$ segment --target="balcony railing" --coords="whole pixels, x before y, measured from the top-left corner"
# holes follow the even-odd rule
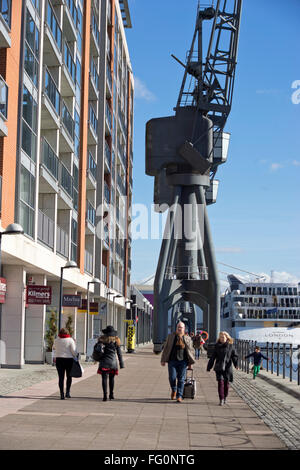
[[[69,235],[61,227],[57,226],[57,231],[56,250],[57,252],[67,258],[68,258],[69,252]]]
[[[121,193],[124,195],[126,194],[126,187],[121,176],[118,173],[117,176],[117,183],[119,187]]]
[[[109,244],[109,229],[107,225],[104,225],[103,229],[104,233],[104,240],[108,246]]]
[[[97,45],[99,45],[99,37],[100,35],[96,18],[93,12],[92,13],[92,29],[96,42]]]
[[[43,163],[45,166],[56,180],[58,180],[58,176],[59,160],[56,154],[50,145],[44,137],[43,142]]]
[[[97,165],[90,151],[88,153],[88,168],[90,171],[93,177],[96,179],[97,173]]]
[[[93,273],[93,256],[89,251],[85,250],[85,264],[84,262],[85,267],[85,271],[91,274]]]
[[[73,179],[71,174],[66,167],[61,161],[59,166],[60,170],[59,181],[61,186],[67,193],[72,199],[73,197]]]
[[[55,225],[54,221],[45,214],[40,210],[38,212],[38,239],[48,246],[52,248],[54,247],[54,233]]]
[[[106,105],[106,116],[107,122],[110,130],[111,132],[112,124],[112,114],[109,106],[107,102]]]
[[[101,279],[105,284],[107,280],[107,267],[104,265],[102,265],[101,270]]]
[[[98,122],[95,111],[94,110],[91,104],[89,106],[89,121],[92,128],[97,135],[97,126]]]
[[[91,75],[92,78],[95,86],[98,91],[99,83],[99,75],[97,71],[97,67],[93,59],[91,59],[90,69]]]
[[[57,114],[60,115],[60,100],[61,100],[59,92],[55,82],[50,73],[47,67],[45,69],[45,93]]]
[[[0,112],[5,119],[7,119],[7,115],[8,99],[8,87],[6,83],[2,77],[0,75]]]
[[[62,101],[62,108],[61,115],[62,121],[72,140],[74,140],[74,121],[64,101]]]
[[[106,182],[104,182],[104,197],[107,203],[109,204],[110,202],[110,191],[108,186]]]
[[[52,7],[49,0],[48,0],[47,11],[47,25],[48,25],[54,39],[60,51],[62,50],[62,33],[58,20]]]
[[[76,66],[72,56],[71,52],[67,43],[66,41],[64,44],[64,61],[67,68],[71,77],[73,82],[75,83],[76,77]]]
[[[76,8],[74,0],[67,0],[67,5],[72,17],[75,27],[77,27],[77,8]]]
[[[109,169],[111,165],[111,151],[107,142],[105,140],[105,156]]]
[[[96,213],[95,209],[91,203],[87,200],[87,206],[86,217],[87,221],[91,223],[94,227],[95,225],[95,219]]]
[[[107,69],[106,67],[107,73],[107,78],[110,88],[111,91],[112,89],[112,77],[111,70],[109,66],[109,64],[107,64]]]
[[[11,29],[11,0],[0,0],[0,12],[5,22],[6,22],[10,29]]]

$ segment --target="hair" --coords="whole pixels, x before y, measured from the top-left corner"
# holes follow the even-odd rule
[[[260,350],[260,347],[259,346],[255,346],[255,349]]]
[[[65,328],[61,328],[59,331],[59,335],[68,335],[69,333]]]
[[[99,341],[106,343],[116,342],[117,346],[120,346],[121,344],[120,338],[117,336],[109,336],[104,334],[98,338],[98,342],[101,342]]]
[[[219,336],[217,342],[220,342],[220,336],[223,335],[227,338],[226,342],[230,344],[233,344],[234,341],[229,334],[230,333],[228,333],[225,331],[221,331],[219,334]]]

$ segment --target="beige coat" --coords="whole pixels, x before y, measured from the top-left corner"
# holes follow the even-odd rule
[[[176,334],[175,332],[170,334],[169,334],[164,345],[164,346],[161,357],[161,363],[165,363],[168,362],[172,349],[173,345]],[[188,359],[188,364],[190,365],[195,363],[194,354],[194,350],[192,341],[190,337],[184,334],[183,339],[183,340],[186,346],[186,350]]]

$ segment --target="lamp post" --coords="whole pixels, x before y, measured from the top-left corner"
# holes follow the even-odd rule
[[[94,278],[90,281],[88,281],[87,286],[87,304],[86,323],[86,355],[87,353],[88,342],[89,334],[89,313],[90,309],[89,294],[89,288],[90,284],[100,284],[101,282],[98,278]]]
[[[105,327],[107,327],[108,321],[108,296],[114,294],[112,291],[107,291],[106,294],[107,301],[106,316],[106,323]]]
[[[119,294],[115,294],[113,297],[113,323],[115,319],[115,298],[119,298],[123,296]],[[117,324],[116,327],[117,329]]]
[[[2,273],[1,256],[2,235],[13,235],[24,234],[24,232],[23,227],[19,224],[15,223],[11,223],[13,224],[8,225],[6,229],[2,232],[0,232],[0,277]],[[2,308],[2,304],[0,307],[0,339],[1,337],[1,326]]]
[[[58,329],[59,332],[61,328],[61,318],[62,310],[63,292],[63,273],[64,269],[75,268],[77,268],[78,267],[76,263],[73,261],[67,261],[66,265],[62,267],[61,268],[60,285],[60,289],[59,308]]]
[[[131,304],[133,304],[133,300],[126,300],[125,303],[125,305],[129,303],[130,305],[130,317],[131,315]],[[127,323],[126,321],[125,324],[124,339],[125,344],[126,342],[126,336],[127,338],[126,334],[127,328],[126,329]],[[127,318],[124,319],[127,320]],[[127,311],[127,308],[126,309]]]

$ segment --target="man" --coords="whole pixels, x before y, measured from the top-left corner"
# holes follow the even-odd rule
[[[177,398],[177,402],[181,404],[183,394],[185,378],[186,378],[186,372],[187,366],[190,370],[195,362],[194,357],[194,350],[192,341],[189,335],[185,335],[185,325],[182,321],[177,324],[176,332],[169,334],[166,340],[161,357],[161,365],[164,366],[168,363],[169,382],[172,390],[171,399],[174,400]]]

